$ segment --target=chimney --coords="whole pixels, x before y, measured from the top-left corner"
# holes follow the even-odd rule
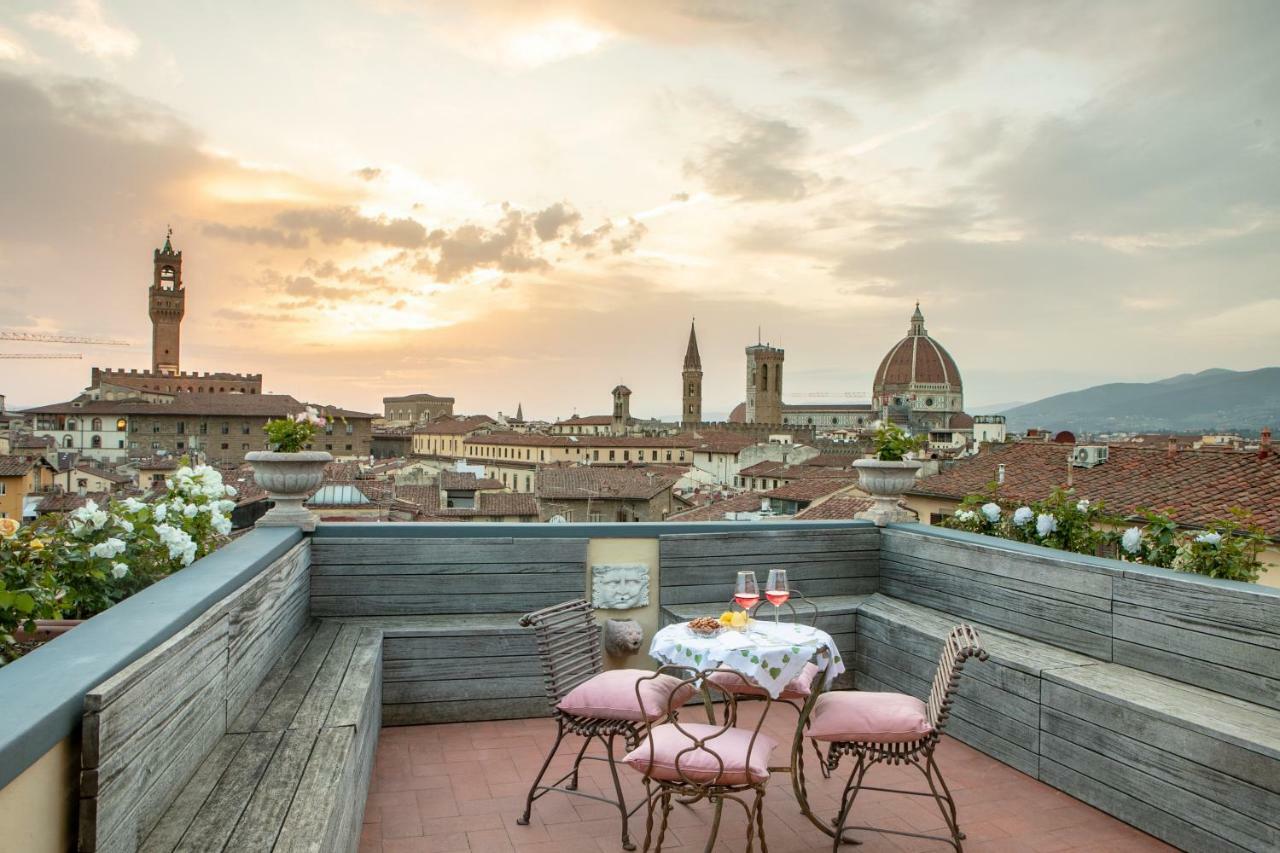
[[[1166,455],[1169,460],[1173,459],[1178,449],[1178,443],[1176,437],[1172,436],[1169,436],[1167,442],[1167,450]]]
[[[1001,462],[998,466],[997,477],[997,485],[1003,485],[1005,481],[1006,471],[1006,464]]]
[[[1260,433],[1260,440],[1259,459],[1265,459],[1271,455],[1272,443],[1272,433],[1270,427],[1263,427]]]

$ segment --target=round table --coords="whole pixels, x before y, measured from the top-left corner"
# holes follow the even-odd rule
[[[746,631],[726,629],[711,637],[700,636],[689,630],[686,622],[668,625],[654,634],[649,655],[661,663],[688,667],[697,670],[714,669],[722,666],[736,670],[751,679],[776,699],[788,683],[801,673],[806,663],[813,660],[825,676],[821,681],[828,687],[846,668],[831,636],[820,629],[791,623],[753,620]]]

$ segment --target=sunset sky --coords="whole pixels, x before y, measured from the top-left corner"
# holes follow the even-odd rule
[[[1280,362],[1280,2],[1203,2],[660,2],[127,2],[6,0],[0,21],[0,328],[124,337],[131,349],[81,348],[85,361],[0,361],[0,389],[14,406],[67,400],[87,384],[90,366],[148,367],[151,255],[171,223],[188,290],[182,360],[185,370],[263,371],[267,390],[376,412],[384,395],[422,391],[456,396],[459,410],[548,418],[609,411],[609,388],[625,381],[638,416],[675,415],[689,318],[697,316],[707,412],[721,415],[743,398],[744,350],[758,335],[787,349],[787,395],[868,390],[879,358],[904,333],[917,298],[932,332],[958,360],[971,408],[1041,396],[1104,381],[1155,378],[1213,367],[1252,369]],[[35,345],[0,342],[4,352],[37,351]]]

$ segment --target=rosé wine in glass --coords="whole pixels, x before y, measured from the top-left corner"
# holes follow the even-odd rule
[[[739,571],[737,577],[737,582],[734,597],[735,602],[748,611],[759,602],[759,591],[754,572],[750,571]]]
[[[790,593],[786,569],[774,569],[770,571],[765,594],[767,599],[774,606],[775,624],[779,623],[779,607],[789,599]]]

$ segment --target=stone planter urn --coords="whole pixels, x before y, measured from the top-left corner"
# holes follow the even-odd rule
[[[856,515],[858,519],[872,520],[880,527],[889,523],[917,521],[916,516],[898,505],[901,496],[913,485],[922,463],[913,460],[883,461],[876,459],[862,459],[852,463],[859,475],[859,485],[874,501],[873,507]]]
[[[255,480],[267,493],[274,506],[256,522],[257,526],[296,526],[307,532],[315,529],[317,517],[302,505],[308,494],[320,485],[323,479],[325,465],[333,459],[330,453],[322,451],[279,452],[275,451],[252,451],[244,457],[253,467]]]

